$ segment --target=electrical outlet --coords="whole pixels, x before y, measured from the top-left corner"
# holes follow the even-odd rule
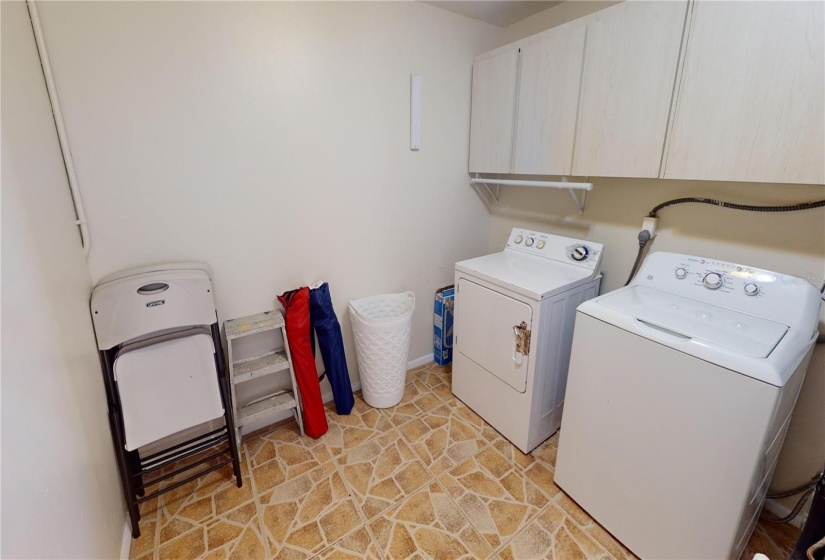
[[[658,229],[659,218],[655,217],[644,217],[642,229],[647,230],[650,234],[652,240],[655,237]]]

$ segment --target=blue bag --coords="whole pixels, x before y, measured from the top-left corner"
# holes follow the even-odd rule
[[[325,282],[319,286],[310,289],[310,319],[318,340],[318,344],[329,381],[332,388],[337,414],[342,415],[349,415],[354,405],[354,399],[347,367],[341,328],[334,311],[329,290],[329,284]]]

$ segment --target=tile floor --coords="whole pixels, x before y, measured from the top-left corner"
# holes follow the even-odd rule
[[[350,416],[339,416],[328,407],[329,431],[318,440],[300,436],[296,423],[283,423],[244,438],[242,464],[243,488],[236,488],[230,467],[218,470],[143,505],[140,538],[132,541],[131,559],[233,559],[372,558],[399,559],[448,558],[628,560],[636,558],[553,484],[558,434],[525,456],[450,393],[450,369],[430,364],[408,372],[405,395],[399,406],[386,410],[371,409],[359,396]],[[794,528],[760,523],[742,559],[749,560],[758,551],[775,560],[787,558],[797,536]]]

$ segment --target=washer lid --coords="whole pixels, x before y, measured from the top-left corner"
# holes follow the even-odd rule
[[[701,341],[710,346],[719,346],[747,356],[766,359],[786,334],[789,327],[783,324],[643,286],[637,285],[624,290],[617,291],[603,296],[600,301],[601,305],[632,316],[649,327],[663,330],[668,334],[690,340]]]
[[[584,283],[597,275],[593,270],[512,251],[505,251],[456,263],[456,270],[475,276],[530,298],[539,300]]]

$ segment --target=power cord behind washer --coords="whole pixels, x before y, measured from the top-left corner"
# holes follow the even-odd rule
[[[812,209],[825,206],[825,200],[821,200],[790,205],[769,206],[759,205],[746,205],[727,202],[714,199],[698,197],[686,197],[671,200],[658,205],[647,215],[650,217],[657,217],[658,211],[668,206],[687,203],[698,203],[712,205],[730,209],[757,212],[779,212],[798,211]]]
[[[755,212],[785,212],[806,210],[825,207],[825,200],[820,200],[790,205],[769,206],[757,205],[747,205],[727,202],[709,198],[697,197],[685,197],[670,200],[660,204],[653,208],[647,216],[651,218],[658,218],[658,212],[669,206],[687,203],[696,203],[712,205],[730,209]],[[639,251],[625,286],[629,284],[637,272],[643,257],[644,250],[651,238],[650,231],[642,230],[639,234]]]
[[[637,256],[625,286],[627,286],[634,277],[643,257],[644,250],[647,244],[650,240],[651,236],[650,232],[646,230],[643,230],[638,233],[639,248]]]
[[[808,482],[795,488],[785,491],[767,494],[767,498],[776,499],[793,496],[802,493],[796,504],[787,515],[783,517],[779,517],[763,509],[760,516],[765,520],[774,523],[787,523],[797,516],[800,512],[810,496],[816,489],[817,485],[825,482],[825,470],[813,476]]]

